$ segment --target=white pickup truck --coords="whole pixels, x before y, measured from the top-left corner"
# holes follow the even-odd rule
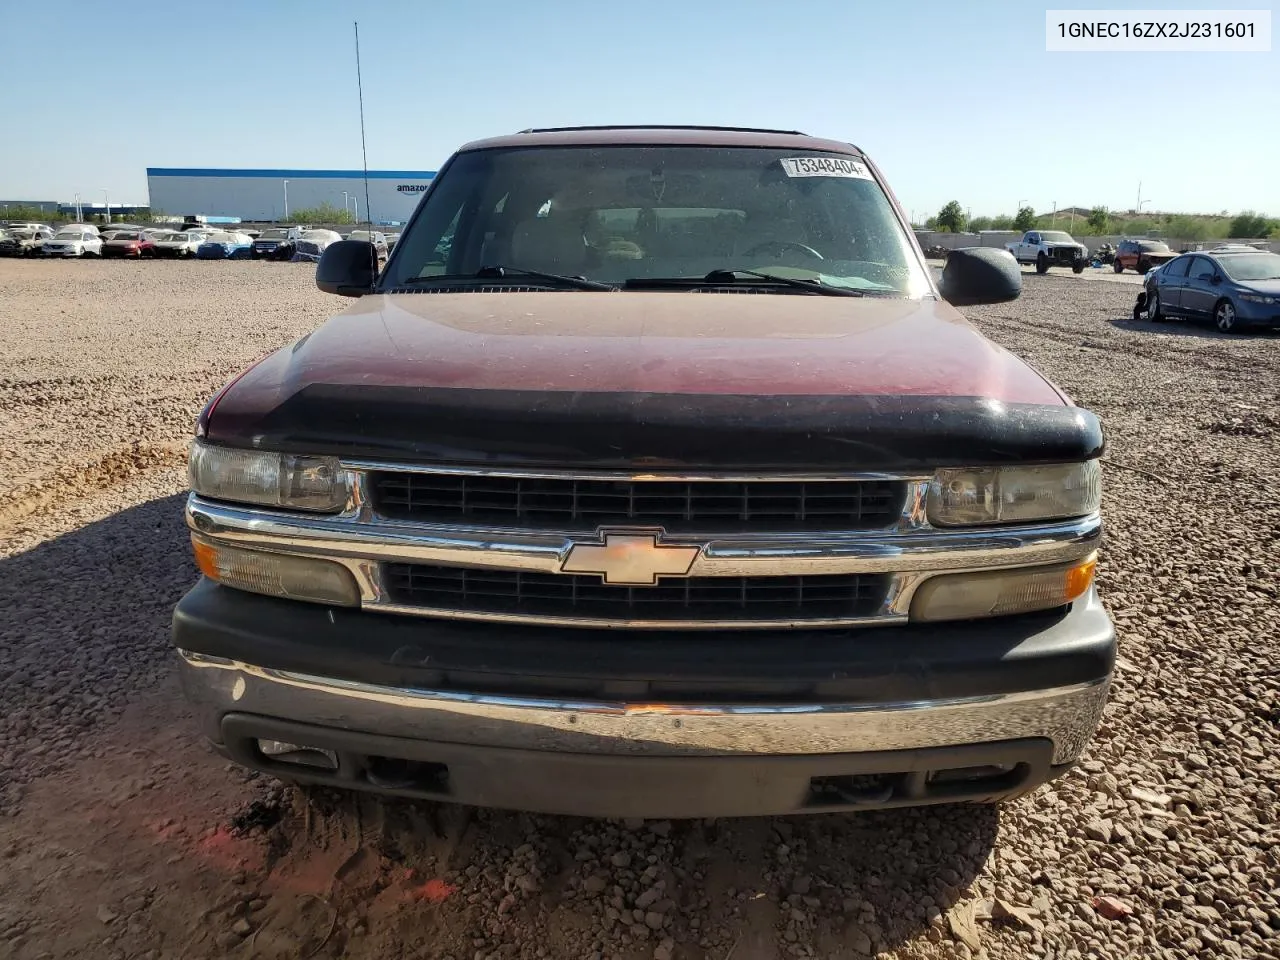
[[[1088,261],[1088,249],[1064,231],[1031,230],[1026,232],[1021,240],[1006,244],[1006,248],[1020,264],[1034,264],[1038,273],[1044,274],[1052,266],[1070,266],[1075,273],[1081,273]]]

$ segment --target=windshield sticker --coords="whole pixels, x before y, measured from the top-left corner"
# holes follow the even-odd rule
[[[871,180],[872,176],[864,164],[852,159],[828,157],[799,157],[795,158],[784,158],[779,161],[787,177],[838,177]]]

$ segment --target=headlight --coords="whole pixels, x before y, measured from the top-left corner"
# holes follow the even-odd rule
[[[285,598],[347,606],[358,606],[360,602],[359,589],[350,571],[340,564],[329,560],[232,547],[214,543],[192,535],[192,545],[197,565],[205,576],[226,586],[257,593]]]
[[[349,492],[349,475],[340,468],[336,458],[304,456],[220,447],[196,440],[191,444],[188,470],[191,489],[199,495],[215,499],[318,512],[338,512],[347,504]]]
[[[1280,301],[1280,298],[1257,294],[1246,294],[1240,294],[1240,299],[1253,303],[1266,304],[1273,304]]]
[[[1083,561],[1048,566],[934,576],[921,585],[916,592],[911,605],[910,619],[914,621],[936,621],[959,620],[1011,615],[1049,609],[1066,605],[1083,595],[1093,582],[1097,555],[1091,555]]]
[[[946,469],[938,470],[929,489],[928,514],[930,522],[938,526],[966,526],[1019,523],[1086,516],[1099,510],[1101,490],[1100,466],[1096,459],[1079,463],[1035,466]]]

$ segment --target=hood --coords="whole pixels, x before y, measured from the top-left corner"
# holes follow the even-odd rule
[[[1270,279],[1266,280],[1251,280],[1231,281],[1237,285],[1244,288],[1249,291],[1258,293],[1263,295],[1280,296],[1280,279]]]
[[[586,466],[680,465],[905,470],[925,464],[1051,460],[1097,452],[1102,436],[1093,415],[1066,404],[1058,391],[1022,361],[984,338],[944,302],[761,294],[507,292],[368,296],[300,341],[271,355],[233,383],[215,403],[205,428],[211,443],[416,460]]]

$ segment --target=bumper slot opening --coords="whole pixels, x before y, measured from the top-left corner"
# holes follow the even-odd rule
[[[412,791],[435,794],[449,794],[449,769],[447,764],[380,756],[368,756],[362,760],[364,779],[372,786],[379,789]]]

